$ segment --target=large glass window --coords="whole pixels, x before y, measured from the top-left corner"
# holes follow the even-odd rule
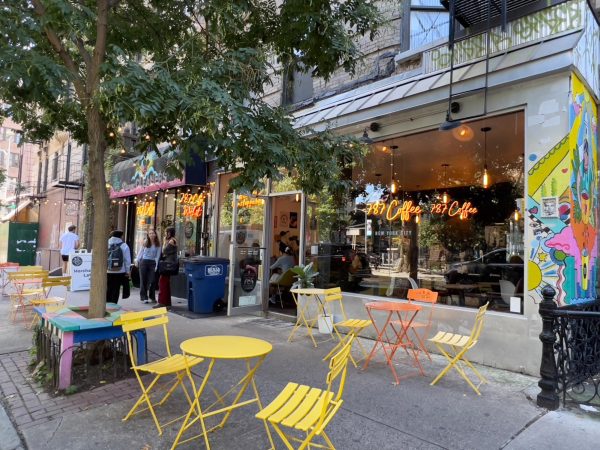
[[[404,299],[408,289],[417,286],[438,291],[440,303],[477,308],[488,301],[492,309],[522,313],[524,263],[523,234],[523,193],[524,149],[523,112],[518,112],[466,124],[450,132],[429,131],[373,144],[363,164],[357,164],[352,175],[357,190],[333,197],[325,195],[308,201],[307,255],[318,267],[321,287],[341,286],[344,291]]]
[[[443,8],[439,0],[411,0],[410,7],[410,50],[425,46],[440,39],[447,39],[449,31],[449,15],[447,10]]]

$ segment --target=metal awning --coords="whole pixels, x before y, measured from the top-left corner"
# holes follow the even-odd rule
[[[311,107],[296,111],[294,124],[295,128],[314,127],[318,129],[333,125],[337,128],[354,125],[408,109],[417,108],[443,101],[447,101],[449,77],[449,71],[444,71],[371,86],[371,89],[360,88],[324,100]],[[576,32],[544,41],[490,58],[490,87],[499,86],[566,69],[573,64],[572,50],[581,39],[581,31]],[[454,68],[455,96],[480,87],[486,62],[480,61]]]

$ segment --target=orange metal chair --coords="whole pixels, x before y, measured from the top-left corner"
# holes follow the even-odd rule
[[[416,301],[430,303],[429,313],[427,316],[427,320],[423,322],[417,321],[413,321],[410,323],[403,323],[403,326],[411,330],[417,340],[419,349],[425,353],[431,362],[431,357],[424,343],[424,342],[428,335],[430,330],[434,306],[437,302],[438,298],[438,293],[427,289],[409,289],[407,297],[409,302]],[[416,330],[423,330],[421,335]],[[393,323],[397,323],[400,321],[396,321]]]

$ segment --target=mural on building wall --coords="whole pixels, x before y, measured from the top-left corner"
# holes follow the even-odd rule
[[[597,110],[594,100],[582,82],[572,73],[569,112],[569,133],[557,144],[544,155],[530,154],[530,161],[537,161],[529,171],[528,200],[527,208],[534,238],[531,243],[528,267],[528,284],[529,298],[535,301],[541,301],[541,289],[547,284],[557,289],[557,300],[559,304],[571,304],[595,298],[596,270],[598,252],[596,234],[598,205],[597,153],[598,149]],[[547,205],[557,205],[556,212],[549,215]]]
[[[600,96],[600,78],[599,74],[600,66],[600,27],[597,22],[593,12],[589,8],[585,8],[585,30],[573,52],[574,63],[577,68],[583,77],[588,83],[590,87],[597,96]]]

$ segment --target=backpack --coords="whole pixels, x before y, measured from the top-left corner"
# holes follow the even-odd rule
[[[118,243],[114,243],[109,245],[108,252],[108,271],[119,272],[123,267],[124,259],[123,252],[121,248],[122,242]]]

